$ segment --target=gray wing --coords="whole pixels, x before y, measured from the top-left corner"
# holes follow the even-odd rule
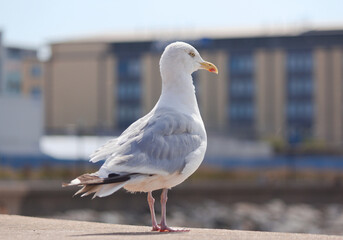
[[[155,171],[161,171],[171,173],[181,171],[186,164],[186,157],[200,146],[204,140],[204,131],[199,123],[195,121],[192,117],[169,109],[160,109],[139,120],[133,124],[118,138],[109,145],[104,147],[98,151],[97,155],[107,155],[106,161],[100,170],[109,173],[123,170],[140,173],[141,172],[148,173],[146,169],[151,169],[151,173],[155,173]]]

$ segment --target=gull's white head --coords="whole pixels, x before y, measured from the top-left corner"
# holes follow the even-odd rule
[[[168,45],[165,49],[161,57],[160,62],[160,67],[162,76],[171,72],[181,72],[189,75],[198,70],[199,69],[205,69],[211,72],[218,74],[218,70],[216,66],[210,62],[204,61],[197,50],[192,46],[186,43],[182,42],[175,42]]]

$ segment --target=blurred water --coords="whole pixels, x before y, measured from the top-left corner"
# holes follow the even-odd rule
[[[203,165],[218,167],[229,169],[242,168],[252,169],[265,168],[280,168],[287,167],[301,169],[306,169],[325,170],[329,169],[334,170],[343,170],[343,156],[315,155],[299,156],[284,156],[276,156],[260,158],[256,158],[252,157],[248,158],[205,158]],[[44,166],[77,166],[77,164],[84,166],[96,166],[101,164],[101,162],[94,165],[94,163],[90,163],[82,159],[59,159],[44,155],[33,155],[29,156],[23,155],[10,155],[0,154],[0,166],[18,168],[30,166],[30,167],[37,168]]]
[[[211,164],[221,166],[229,169],[232,168],[274,168],[289,167],[302,169],[306,168],[315,169],[323,169],[321,170],[330,169],[343,169],[343,156],[308,155],[302,156],[284,156],[277,156],[262,158],[240,158],[220,159],[216,159],[212,161],[207,161]]]

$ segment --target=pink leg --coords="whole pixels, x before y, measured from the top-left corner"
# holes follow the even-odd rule
[[[148,192],[148,194],[147,198],[150,210],[152,223],[152,231],[159,231],[160,229],[160,228],[157,223],[155,214],[154,205],[155,200],[152,195],[152,192]]]
[[[166,203],[168,198],[167,197],[168,189],[163,189],[161,196],[161,219],[160,228],[160,232],[187,232],[190,230],[186,229],[177,229],[168,227],[166,221]]]

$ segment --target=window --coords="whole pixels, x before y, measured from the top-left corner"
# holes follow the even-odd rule
[[[32,97],[36,98],[40,98],[41,96],[41,88],[37,87],[33,87],[32,86],[31,91],[30,93]]]
[[[230,94],[231,94],[236,97],[249,97],[253,96],[254,92],[254,87],[253,83],[251,79],[238,78],[238,79],[233,78],[232,80],[231,78],[231,83]]]
[[[37,78],[41,76],[41,68],[39,64],[34,64],[31,68],[31,76]]]
[[[17,60],[21,59],[22,56],[21,51],[20,49],[14,48],[8,48],[6,49],[7,57],[7,58],[13,60]]]
[[[252,104],[250,103],[241,103],[237,104],[233,103],[230,107],[230,111],[231,119],[234,120],[248,120],[252,118],[254,114],[254,110]]]
[[[248,54],[242,53],[235,53],[237,54],[232,54],[232,56],[230,58],[230,71],[235,72],[233,73],[246,72],[252,72],[253,70],[254,65],[253,63],[253,59],[251,55],[252,54],[246,53]]]
[[[313,119],[315,108],[313,94],[314,89],[313,72],[313,58],[311,50],[292,50],[287,53],[286,69],[287,71],[286,79],[287,103],[286,111],[287,123],[289,131],[295,131],[301,138],[305,137],[309,137],[312,135]]]
[[[8,72],[7,75],[6,84],[7,92],[15,94],[19,94],[21,90],[21,76],[20,72]]]
[[[141,73],[141,64],[139,59],[133,58],[132,59],[128,58],[126,59],[124,59],[120,60],[119,65],[119,76],[126,77],[139,77]]]
[[[254,135],[253,126],[254,119],[255,113],[255,107],[254,98],[255,94],[254,71],[254,64],[253,57],[252,53],[241,52],[235,52],[230,54],[229,55],[229,89],[229,93],[228,97],[229,107],[227,113],[229,121],[230,127],[230,132],[237,137],[246,137],[250,138]]]
[[[129,81],[125,82],[121,82],[118,87],[118,99],[121,100],[125,101],[126,100],[140,99],[141,95],[141,87],[139,82],[136,82]]]
[[[117,103],[118,109],[117,116],[119,128],[123,129],[127,127],[141,116],[142,112],[141,105],[141,96],[142,92],[141,79],[141,61],[139,56],[125,56],[120,58],[117,67],[118,76],[119,76],[116,95],[117,95]]]
[[[299,96],[306,96],[311,97],[311,96],[313,93],[313,82],[311,79],[305,78],[299,77],[301,78],[295,78],[289,79],[288,84],[288,91],[289,95],[294,97]]]
[[[303,72],[311,72],[313,67],[313,61],[312,54],[308,51],[304,50],[300,50],[294,51],[295,50],[288,52],[287,61],[287,67],[288,71]]]

